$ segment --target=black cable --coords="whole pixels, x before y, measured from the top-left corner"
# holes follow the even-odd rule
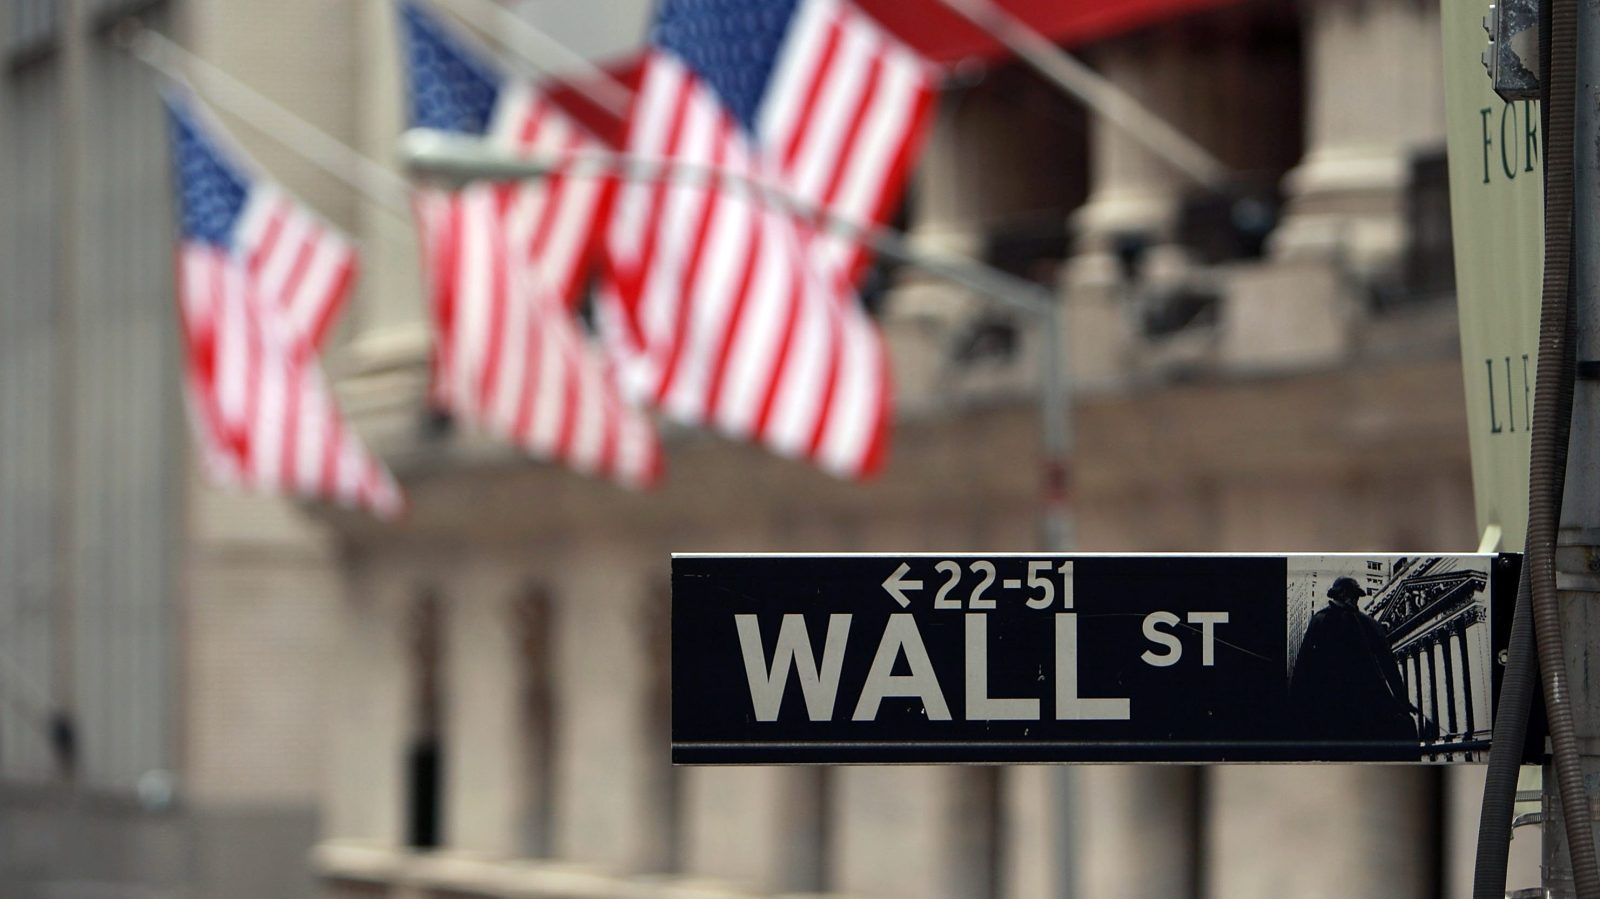
[[[1530,566],[1521,565],[1504,673],[1496,711],[1481,808],[1474,870],[1473,899],[1504,899],[1516,792],[1527,739],[1527,728],[1537,681],[1537,657],[1532,625]],[[1550,3],[1539,4],[1538,43],[1540,50],[1539,71],[1549,71],[1550,27]],[[1542,82],[1540,134],[1549,136],[1548,80]],[[1547,192],[1550,165],[1542,167]],[[1565,437],[1557,443],[1565,447]]]
[[[1528,565],[1522,565],[1509,643],[1506,668],[1496,709],[1480,817],[1474,870],[1473,899],[1504,899],[1516,788],[1537,673],[1532,623]]]
[[[1555,554],[1564,474],[1566,441],[1557,439],[1570,425],[1572,386],[1568,321],[1570,317],[1576,80],[1576,0],[1546,0],[1550,8],[1550,64],[1546,70],[1548,130],[1546,136],[1545,257],[1529,485],[1528,565],[1533,625],[1550,728],[1553,767],[1560,797],[1574,881],[1579,899],[1600,899],[1600,861],[1597,857],[1580,761],[1555,579]]]
[[[1600,877],[1577,754],[1554,577],[1554,557],[1569,442],[1575,368],[1569,336],[1572,316],[1572,230],[1576,28],[1574,0],[1549,0],[1541,5],[1540,42],[1544,73],[1542,110],[1546,152],[1545,179],[1545,248],[1529,488],[1528,554],[1523,567],[1485,787],[1475,868],[1474,899],[1499,899],[1504,893],[1516,780],[1532,698],[1533,660],[1536,656],[1544,674],[1543,683],[1575,882],[1580,898],[1600,897]]]

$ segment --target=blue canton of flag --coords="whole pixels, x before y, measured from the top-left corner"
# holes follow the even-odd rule
[[[408,117],[410,126],[471,134],[487,134],[501,90],[503,77],[496,67],[473,50],[444,23],[413,2],[400,2],[399,7],[403,46],[409,75]]]
[[[174,151],[175,178],[180,204],[180,227],[184,238],[222,247],[232,246],[234,229],[243,210],[249,190],[249,180],[210,138],[187,106],[172,96],[164,98],[167,107]]]
[[[749,131],[755,132],[759,113],[780,52],[793,21],[798,0],[667,0],[659,10],[652,43],[679,56],[716,92],[729,112]]]

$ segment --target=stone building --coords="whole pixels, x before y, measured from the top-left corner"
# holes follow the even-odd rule
[[[391,160],[402,114],[391,10],[384,0],[253,3],[11,0],[0,26],[8,56],[0,80],[0,284],[0,615],[0,697],[0,890],[8,895],[449,897],[838,895],[884,897],[1192,896],[1458,895],[1469,877],[1479,772],[1391,767],[676,768],[666,764],[668,556],[672,551],[1017,551],[1039,547],[1038,330],[966,293],[902,269],[876,302],[893,350],[901,413],[886,473],[861,486],[701,434],[669,431],[666,484],[638,495],[536,462],[423,414],[427,343],[411,223],[361,198],[236,119],[229,122],[271,172],[364,242],[364,276],[331,365],[354,421],[401,477],[413,507],[401,525],[208,490],[185,463],[172,356],[165,169],[151,78],[109,43],[108,23],[133,10],[244,81],[377,160]],[[924,248],[965,253],[1059,287],[1075,392],[1073,510],[1081,549],[1111,551],[1471,550],[1476,544],[1444,194],[1440,14],[1436,0],[1261,0],[1148,20],[1072,49],[1224,161],[1237,177],[1221,200],[1008,60],[964,67],[944,102],[904,218]],[[597,59],[638,43],[647,3],[519,3],[520,10]],[[68,721],[76,753],[51,738]]]

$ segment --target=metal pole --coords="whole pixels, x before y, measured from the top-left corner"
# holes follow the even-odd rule
[[[1063,553],[1072,550],[1076,535],[1070,500],[1072,488],[1071,451],[1072,434],[1071,391],[1064,350],[1067,337],[1064,309],[1054,300],[1046,306],[1038,326],[1046,332],[1041,336],[1041,380],[1040,389],[1042,442],[1041,478],[1042,486],[1041,535],[1045,551]],[[1057,766],[1049,773],[1053,795],[1051,803],[1057,812],[1054,839],[1055,898],[1076,899],[1081,857],[1077,810],[1081,807],[1080,774],[1073,766]]]
[[[1145,105],[991,0],[938,0],[988,34],[1062,90],[1084,103],[1088,108],[1201,185],[1216,190],[1226,186],[1229,169],[1210,152],[1149,109]],[[1095,775],[1064,768],[1057,771],[1058,844],[1056,864],[1059,896],[1074,896],[1081,878],[1086,889],[1095,887],[1082,877],[1084,853],[1076,829],[1085,808],[1077,780]],[[1071,523],[1064,491],[1071,489],[1068,448],[1069,432],[1061,438],[1059,455],[1047,448],[1046,473],[1046,527],[1057,530],[1070,542]],[[1161,789],[1154,774],[1146,787]],[[1052,412],[1045,410],[1047,432],[1051,426]],[[1131,880],[1123,886],[1135,892],[1140,889]],[[1059,427],[1068,428],[1071,418],[1062,417]],[[1067,541],[1056,545],[1065,550]],[[1137,842],[1137,833],[1128,837]]]
[[[507,180],[543,177],[558,171],[573,177],[617,176],[629,181],[666,181],[678,185],[702,186],[716,184],[753,193],[757,201],[865,246],[883,256],[967,288],[987,298],[1042,321],[1056,305],[1050,289],[963,257],[918,252],[894,229],[853,220],[799,198],[772,182],[726,168],[667,157],[656,158],[608,151],[589,151],[511,156],[480,137],[425,129],[414,129],[402,135],[400,153],[404,166],[421,174],[464,180],[478,179]]]
[[[998,40],[1050,81],[1201,184],[1215,189],[1225,182],[1228,170],[1210,153],[1106,79],[989,0],[939,0],[942,4]],[[1064,359],[1065,313],[1052,294],[1037,325],[1046,330],[1041,347],[1042,508],[1041,527],[1045,549],[1056,552],[1070,551],[1076,536],[1070,501],[1072,488],[1070,391]],[[1052,773],[1057,826],[1055,837],[1055,895],[1061,899],[1076,898],[1082,853],[1077,828],[1081,795],[1078,772],[1070,766],[1058,766]]]
[[[1228,168],[1214,155],[1135,98],[990,0],[938,0],[942,5],[965,18],[1018,56],[1044,77],[1203,186],[1220,189],[1228,178]]]
[[[54,356],[52,371],[58,403],[53,422],[55,483],[51,485],[54,514],[52,523],[53,567],[51,707],[48,727],[53,758],[69,786],[76,785],[76,758],[56,735],[75,732],[78,722],[78,661],[80,590],[78,555],[82,511],[75,473],[86,461],[79,430],[84,407],[79,367],[86,348],[81,325],[84,295],[90,290],[84,260],[85,234],[97,215],[85,186],[94,163],[87,138],[92,105],[90,78],[92,46],[85,31],[91,16],[84,0],[61,3],[59,110],[56,116],[59,156],[55,185],[59,192],[54,236],[57,254]],[[76,805],[77,791],[68,791],[69,809]]]
[[[1569,676],[1571,703],[1588,801],[1592,818],[1600,776],[1600,688],[1585,674],[1600,664],[1595,644],[1600,637],[1600,448],[1600,365],[1600,246],[1600,144],[1600,8],[1591,3],[1576,3],[1577,58],[1573,171],[1573,341],[1577,362],[1567,468],[1555,560],[1557,588],[1564,634],[1563,656]],[[1542,864],[1545,895],[1562,899],[1577,895],[1555,775],[1548,762],[1543,773]]]
[[[1064,364],[1065,316],[1058,303],[1052,301],[1045,308],[1038,326],[1045,332],[1041,339],[1041,386],[1042,472],[1045,494],[1041,528],[1044,549],[1051,552],[1066,552],[1072,548],[1075,535],[1070,500],[1072,485],[1071,456],[1071,417],[1069,376]]]

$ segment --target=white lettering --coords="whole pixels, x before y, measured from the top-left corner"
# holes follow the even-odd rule
[[[1207,667],[1214,666],[1214,645],[1215,641],[1214,626],[1218,624],[1224,624],[1228,622],[1230,615],[1226,612],[1190,612],[1187,617],[1188,624],[1200,624],[1202,631],[1202,665]]]
[[[1076,612],[1055,614],[1055,668],[1057,687],[1056,691],[1055,716],[1057,720],[1131,720],[1131,701],[1127,698],[1082,698],[1078,695],[1077,630]]]
[[[804,617],[799,614],[783,615],[770,671],[765,663],[757,616],[750,614],[735,614],[735,620],[755,714],[759,721],[775,721],[778,717],[791,665],[797,670],[809,718],[813,721],[830,720],[832,717],[851,619],[851,614],[830,614],[820,672],[814,657]]]
[[[1180,623],[1179,617],[1171,612],[1157,611],[1149,614],[1143,619],[1143,633],[1148,640],[1166,647],[1167,652],[1159,654],[1149,650],[1142,653],[1141,658],[1145,663],[1154,667],[1168,667],[1178,662],[1182,654],[1182,644],[1176,635],[1159,629],[1159,625],[1174,626]]]
[[[966,616],[965,645],[966,720],[1038,720],[1040,702],[1035,698],[993,698],[988,695],[987,634],[987,615],[969,612]]]
[[[1046,561],[1028,561],[1027,566],[1027,582],[1030,589],[1038,588],[1042,592],[1037,596],[1031,597],[1026,600],[1026,604],[1029,608],[1040,609],[1048,608],[1054,602],[1055,590],[1054,584],[1046,575],[1050,563]]]
[[[951,716],[926,649],[912,615],[908,612],[891,614],[852,718],[857,721],[874,720],[884,697],[918,697],[922,702],[929,720],[950,720]],[[903,651],[911,671],[909,675],[892,674],[895,662]]]

